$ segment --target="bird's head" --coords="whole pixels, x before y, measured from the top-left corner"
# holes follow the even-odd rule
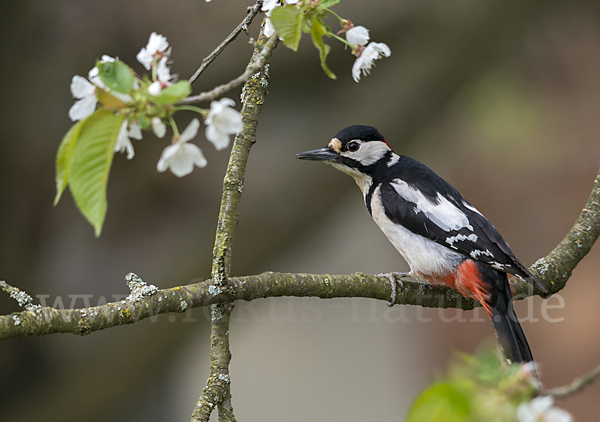
[[[367,175],[373,171],[377,164],[384,161],[387,162],[392,158],[393,154],[390,147],[378,130],[371,126],[353,125],[342,130],[333,137],[327,147],[296,154],[296,158],[317,161],[323,161],[352,176],[356,179],[357,177],[361,178]]]

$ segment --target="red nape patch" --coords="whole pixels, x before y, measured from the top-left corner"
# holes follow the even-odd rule
[[[489,287],[483,279],[478,269],[476,262],[470,259],[467,259],[456,268],[455,283],[455,288],[461,292],[464,296],[472,298],[480,302],[488,315],[491,319],[492,311],[490,306],[487,302],[490,296]]]

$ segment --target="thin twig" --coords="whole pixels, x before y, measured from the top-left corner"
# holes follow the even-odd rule
[[[25,292],[15,287],[8,284],[4,281],[0,279],[0,290],[1,290],[9,294],[9,296],[17,302],[19,306],[23,308],[27,311],[31,311],[41,307],[38,305],[34,305],[33,300],[31,296]]]
[[[540,395],[551,395],[557,398],[564,399],[574,395],[584,389],[588,385],[595,381],[600,375],[600,365],[588,373],[584,375],[573,380],[570,384],[560,387],[549,389],[541,392]]]
[[[241,32],[247,32],[249,26],[260,10],[262,4],[262,0],[258,0],[253,6],[248,7],[247,11],[247,15],[244,19],[225,39],[210,55],[204,58],[200,66],[196,71],[189,79],[189,83],[192,84],[206,68],[211,63],[215,60],[218,56],[230,43],[234,41]]]
[[[209,91],[201,93],[197,95],[188,97],[177,103],[177,105],[194,104],[213,100],[219,98],[227,92],[240,86],[246,82],[250,77],[265,66],[266,59],[269,53],[279,41],[278,36],[274,34],[264,42],[262,49],[257,57],[257,60],[252,65],[247,67],[244,73],[227,83],[216,87]]]

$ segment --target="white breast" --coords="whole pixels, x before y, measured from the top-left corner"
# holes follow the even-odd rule
[[[372,194],[371,205],[372,216],[374,220],[389,240],[400,253],[410,267],[413,273],[418,273],[436,275],[440,275],[445,274],[453,269],[463,258],[460,254],[431,240],[419,235],[413,233],[401,225],[394,223],[386,217],[384,208],[381,202],[380,187],[377,187]]]

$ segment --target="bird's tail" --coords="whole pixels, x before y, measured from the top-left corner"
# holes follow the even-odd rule
[[[507,359],[514,363],[527,362],[533,361],[533,357],[526,338],[512,306],[512,297],[506,273],[494,270],[490,268],[491,272],[495,273],[493,279],[495,279],[495,285],[491,292],[488,302],[491,320],[501,347]]]

